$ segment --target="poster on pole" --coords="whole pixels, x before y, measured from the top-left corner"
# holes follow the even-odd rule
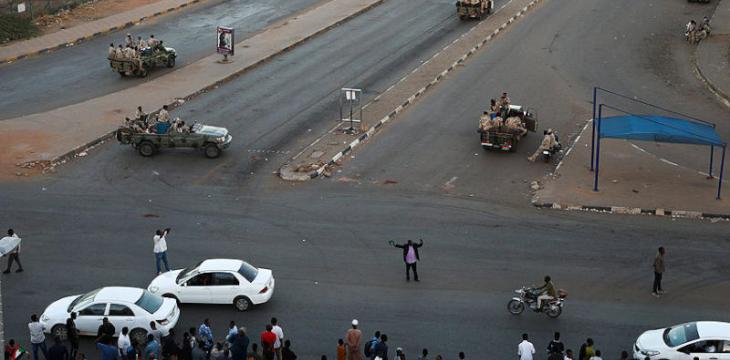
[[[221,26],[217,26],[217,53],[224,55],[234,55],[234,30],[235,29]]]

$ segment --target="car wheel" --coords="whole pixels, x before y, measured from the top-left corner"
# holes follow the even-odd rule
[[[235,298],[233,303],[235,308],[239,311],[246,311],[251,308],[253,304],[251,302],[247,297],[243,296],[240,296]]]
[[[134,328],[129,334],[130,338],[133,343],[141,344],[145,344],[147,341],[147,330],[140,328]]]
[[[509,312],[514,315],[518,315],[522,313],[523,312],[525,307],[524,303],[518,300],[512,299],[514,300],[509,301],[508,306],[507,304],[508,310]]]
[[[221,151],[216,144],[210,143],[209,143],[205,146],[204,150],[205,156],[211,159],[219,157],[221,153]]]
[[[163,294],[162,297],[174,299],[176,301],[177,305],[180,305],[180,301],[177,297],[172,294]]]
[[[148,141],[141,142],[143,143],[138,144],[138,151],[141,156],[145,157],[149,157],[153,155],[155,151],[155,147],[152,143]]]
[[[54,337],[58,336],[63,341],[67,340],[68,335],[68,331],[65,325],[60,325],[60,324],[52,327],[51,333]]]

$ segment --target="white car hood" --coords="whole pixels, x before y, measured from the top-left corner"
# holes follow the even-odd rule
[[[78,295],[68,296],[60,299],[50,304],[44,311],[41,317],[43,319],[48,319],[46,322],[54,324],[60,322],[58,321],[64,322],[68,316],[68,307],[80,294]]]
[[[169,271],[157,276],[148,286],[148,290],[154,294],[162,296],[166,290],[171,291],[177,286],[176,281],[177,276],[181,273],[182,269],[177,270]]]
[[[640,335],[636,342],[641,350],[646,350],[665,351],[669,348],[664,341],[663,338],[664,329],[653,330],[647,331]]]

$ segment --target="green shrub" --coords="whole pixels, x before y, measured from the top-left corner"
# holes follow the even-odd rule
[[[39,30],[35,24],[29,18],[12,15],[0,15],[0,43],[5,43],[13,40],[30,38],[38,34]]]

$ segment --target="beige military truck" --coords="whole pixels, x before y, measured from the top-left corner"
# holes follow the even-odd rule
[[[108,57],[112,71],[118,72],[122,76],[131,76],[146,77],[152,68],[165,66],[169,68],[174,67],[177,54],[174,48],[160,46],[153,49],[149,48],[142,50],[139,59],[121,59]]]
[[[492,13],[494,9],[494,4],[493,0],[457,0],[456,4],[457,10],[457,14],[459,15],[460,19],[464,20],[472,18],[481,19],[487,15]]]

